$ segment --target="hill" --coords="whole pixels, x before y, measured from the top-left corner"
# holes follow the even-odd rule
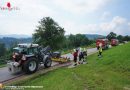
[[[2,37],[4,38],[0,38],[0,42],[5,44],[6,48],[8,48],[12,47],[12,45],[19,43],[31,43],[32,42],[32,38],[18,38],[6,37]]]
[[[18,38],[16,39],[25,38],[31,38],[32,36],[21,34],[9,34],[7,35],[0,35],[0,38],[8,37],[11,38]]]
[[[101,38],[105,38],[105,36],[96,34],[85,34],[88,39],[94,39]]]
[[[102,58],[98,58],[97,54],[92,55],[87,57],[88,64],[81,65],[71,69],[65,68],[61,68],[45,74],[46,75],[40,75],[39,77],[33,78],[19,84],[17,85],[34,85],[32,86],[38,85],[43,86],[45,90],[130,90],[130,62],[129,64],[130,58],[129,54],[130,52],[130,43],[123,45],[111,48],[111,49],[104,51],[103,52],[103,56]]]

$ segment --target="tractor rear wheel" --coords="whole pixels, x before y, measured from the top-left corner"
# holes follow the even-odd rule
[[[38,61],[34,58],[29,58],[24,64],[23,68],[25,73],[30,74],[31,74],[37,71],[38,67]]]

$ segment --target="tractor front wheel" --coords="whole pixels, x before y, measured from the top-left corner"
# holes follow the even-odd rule
[[[52,62],[51,58],[47,57],[45,61],[44,65],[46,68],[51,67]]]

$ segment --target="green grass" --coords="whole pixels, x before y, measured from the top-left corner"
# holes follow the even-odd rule
[[[6,64],[0,64],[0,68],[5,67],[6,67]]]
[[[111,48],[111,49],[104,51],[103,52],[103,57],[98,59],[97,54],[96,54],[89,56],[88,55],[87,61],[88,59],[88,64],[82,65],[80,65],[74,68],[69,69],[67,68],[61,68],[45,74],[38,77],[33,78],[26,81],[18,84],[19,85],[36,85],[43,86],[43,89],[46,90],[130,90],[130,43],[124,45]],[[32,90],[31,88],[30,90]]]

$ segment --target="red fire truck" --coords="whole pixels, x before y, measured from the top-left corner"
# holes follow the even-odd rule
[[[113,46],[117,46],[119,43],[118,39],[111,39],[111,45]]]
[[[98,39],[96,40],[96,44],[97,50],[100,45],[101,45],[103,49],[107,49],[109,45],[108,40],[109,39]]]

